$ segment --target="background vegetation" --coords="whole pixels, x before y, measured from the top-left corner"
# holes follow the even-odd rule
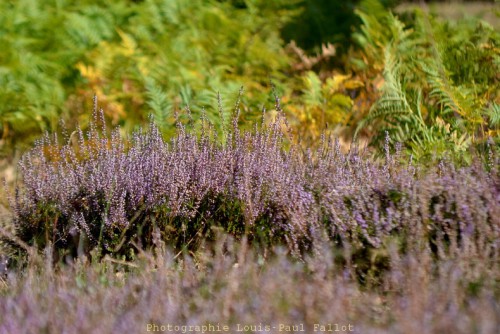
[[[241,112],[239,122],[244,128],[260,117],[262,108],[273,109],[272,86],[276,88],[294,131],[307,146],[314,145],[325,127],[349,143],[355,133],[380,148],[387,129],[394,141],[400,141],[417,158],[428,158],[450,150],[463,152],[491,137],[498,137],[499,73],[499,33],[493,26],[472,17],[465,20],[451,21],[419,11],[396,17],[386,8],[395,2],[368,0],[350,2],[326,1],[138,1],[121,0],[110,3],[95,1],[7,1],[0,4],[1,42],[0,138],[4,157],[11,156],[13,147],[25,147],[43,132],[56,130],[61,119],[71,126],[88,124],[94,94],[98,95],[107,118],[127,131],[147,122],[148,115],[153,112],[157,123],[166,136],[174,134],[175,113],[189,105],[194,117],[200,117],[202,109],[221,132],[224,117],[219,117],[218,102],[227,114],[238,97],[240,87],[245,92],[239,97]]]

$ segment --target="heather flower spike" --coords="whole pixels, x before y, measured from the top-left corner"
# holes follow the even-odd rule
[[[322,136],[321,148],[317,151],[298,149],[288,137],[286,141],[281,124],[286,121],[276,96],[277,118],[270,125],[265,124],[251,132],[240,132],[238,127],[239,99],[235,106],[232,129],[224,142],[203,111],[201,122],[201,137],[195,135],[196,127],[185,128],[179,120],[177,134],[167,142],[152,120],[148,130],[141,130],[124,139],[117,130],[107,132],[103,111],[95,115],[88,131],[76,130],[78,145],[73,145],[71,140],[60,144],[55,137],[47,136],[31,151],[24,156],[19,165],[23,181],[12,200],[16,230],[21,241],[43,247],[53,241],[56,250],[77,255],[102,245],[104,253],[129,254],[134,244],[152,248],[160,235],[165,243],[180,247],[189,241],[189,247],[196,247],[202,240],[214,237],[213,227],[217,226],[239,238],[245,236],[250,241],[268,244],[282,243],[297,255],[313,247],[313,240],[322,235],[376,248],[388,238],[402,231],[424,231],[424,239],[433,244],[438,236],[455,239],[459,247],[465,246],[463,233],[475,238],[474,230],[488,235],[487,242],[493,243],[500,239],[498,170],[477,164],[458,169],[443,160],[439,165],[437,176],[432,170],[417,173],[413,164],[398,163],[401,147],[396,145],[396,156],[391,155],[387,133],[385,163],[376,162],[355,146],[346,154],[341,153],[339,141]],[[102,131],[97,131],[96,122],[101,123]],[[94,108],[96,113],[98,103],[95,97]],[[451,222],[463,222],[465,227]]]

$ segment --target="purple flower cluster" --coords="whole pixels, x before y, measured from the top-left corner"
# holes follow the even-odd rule
[[[498,251],[500,236],[500,179],[497,167],[487,171],[480,163],[460,169],[446,163],[435,169],[420,169],[409,163],[402,163],[398,151],[394,155],[387,151],[385,163],[377,162],[355,148],[343,154],[338,143],[324,139],[319,150],[303,152],[297,145],[288,144],[287,133],[280,130],[286,121],[280,114],[272,124],[258,127],[253,131],[241,133],[236,125],[221,138],[204,120],[200,131],[188,131],[180,122],[176,137],[167,142],[152,121],[149,130],[134,133],[131,137],[123,138],[117,129],[108,135],[105,126],[99,130],[95,121],[85,135],[79,129],[61,145],[57,137],[46,136],[18,164],[24,180],[12,202],[18,234],[21,239],[41,246],[51,243],[61,248],[87,249],[99,245],[109,252],[127,249],[134,242],[144,247],[150,246],[157,234],[166,242],[176,239],[187,243],[201,232],[207,234],[212,226],[218,226],[235,235],[262,236],[280,239],[296,252],[318,238],[328,237],[378,248],[387,237],[396,233],[421,234],[432,244],[442,242],[462,248],[467,242],[484,242]]]

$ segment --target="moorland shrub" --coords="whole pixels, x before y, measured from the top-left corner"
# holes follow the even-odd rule
[[[314,251],[314,240],[327,238],[341,246],[348,243],[358,249],[379,249],[391,238],[398,238],[402,248],[411,247],[408,236],[419,235],[423,246],[455,251],[464,247],[473,249],[479,257],[497,251],[500,238],[500,182],[497,157],[492,150],[486,165],[478,160],[469,167],[459,167],[445,160],[435,167],[423,168],[401,159],[401,147],[391,153],[387,136],[385,160],[381,162],[370,158],[365,151],[354,147],[347,153],[342,153],[338,142],[324,137],[320,150],[303,152],[299,145],[291,144],[282,110],[277,98],[277,118],[273,123],[256,125],[253,131],[241,131],[237,125],[238,111],[234,112],[232,125],[221,136],[205,118],[200,123],[185,125],[178,121],[177,135],[167,142],[152,121],[149,127],[124,138],[120,136],[119,129],[109,132],[104,123],[104,117],[96,117],[86,135],[79,129],[70,136],[47,135],[19,161],[19,169],[22,179],[11,199],[17,237],[28,244],[43,248],[52,244],[57,253],[75,256],[89,253],[92,249],[118,256],[128,256],[140,249],[154,247],[162,242],[177,248],[196,249],[203,240],[210,240],[214,228],[221,228],[237,238],[245,236],[252,242],[265,245],[284,244],[295,254]]]

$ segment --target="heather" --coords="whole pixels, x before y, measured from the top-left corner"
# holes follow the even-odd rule
[[[155,255],[143,253],[132,263],[106,258],[101,264],[84,260],[56,271],[51,267],[50,252],[44,257],[34,257],[27,270],[20,274],[12,274],[2,282],[0,300],[0,333],[66,332],[73,333],[147,332],[147,324],[189,326],[200,326],[219,323],[230,327],[229,333],[235,333],[239,326],[271,326],[302,324],[307,332],[313,332],[314,324],[327,324],[352,325],[353,333],[495,333],[499,326],[498,283],[498,254],[479,260],[466,248],[435,261],[429,248],[414,246],[403,256],[394,242],[388,245],[387,252],[391,267],[378,288],[364,289],[355,281],[355,264],[338,262],[339,253],[333,245],[321,244],[317,255],[307,257],[302,261],[293,261],[282,248],[275,249],[273,257],[264,257],[262,250],[249,246],[245,241],[238,242],[221,234],[213,245],[205,245],[203,251],[179,256],[167,249],[159,250]],[[246,332],[259,332],[258,327]],[[273,329],[269,332],[277,333],[279,329]],[[342,255],[349,256],[347,249]]]
[[[220,133],[206,118],[183,123],[179,115],[176,136],[164,138],[154,123],[129,136],[120,136],[120,129],[109,130],[96,104],[94,120],[86,133],[79,129],[45,136],[20,160],[19,169],[23,181],[11,193],[12,220],[1,228],[3,250],[0,295],[0,333],[56,332],[106,333],[117,330],[147,333],[148,325],[206,326],[219,323],[229,327],[229,331],[257,332],[266,330],[255,326],[271,326],[269,332],[278,332],[280,326],[302,326],[307,332],[323,324],[349,325],[358,333],[473,332],[494,333],[499,325],[499,244],[500,222],[498,157],[491,147],[471,165],[460,166],[446,159],[433,166],[413,163],[401,153],[401,146],[386,137],[385,156],[380,160],[370,150],[354,146],[344,153],[338,141],[324,134],[320,149],[303,151],[301,144],[295,144],[277,98],[275,119],[268,122],[265,115],[251,132],[238,128],[238,107]]]
[[[140,249],[153,249],[162,242],[179,250],[197,250],[203,241],[213,239],[215,230],[221,230],[240,240],[243,236],[259,246],[282,245],[298,258],[317,252],[315,242],[329,240],[343,247],[347,243],[354,246],[354,255],[360,258],[360,280],[364,281],[385,267],[384,261],[378,265],[370,263],[369,254],[383,247],[390,240],[398,240],[401,252],[405,253],[415,237],[437,257],[465,248],[478,258],[497,258],[500,218],[498,158],[491,147],[486,157],[470,166],[461,167],[445,160],[433,167],[416,166],[401,155],[401,145],[395,144],[396,150],[391,152],[390,137],[386,136],[385,159],[379,160],[355,146],[347,153],[342,152],[339,143],[325,136],[319,150],[302,152],[300,144],[293,144],[278,98],[276,98],[277,117],[270,123],[265,122],[265,115],[252,131],[241,131],[237,124],[239,110],[237,106],[225,131],[219,134],[205,117],[199,122],[177,123],[177,135],[169,140],[164,139],[154,123],[128,137],[121,137],[118,129],[108,131],[102,111],[98,118],[97,99],[93,122],[86,135],[79,129],[61,139],[56,134],[44,137],[18,164],[24,183],[16,188],[12,200],[14,234],[23,242],[40,248],[53,247],[55,259],[68,260],[95,251],[101,256],[107,254],[132,260]]]

